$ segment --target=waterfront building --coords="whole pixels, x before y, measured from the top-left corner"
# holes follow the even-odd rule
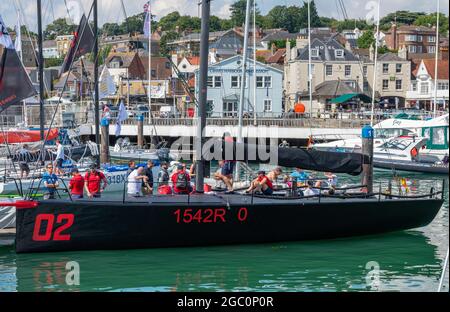
[[[61,57],[58,52],[58,48],[57,44],[55,40],[45,40],[43,43],[43,55],[44,59],[60,58]]]
[[[137,52],[111,52],[105,61],[105,65],[107,66],[110,73],[116,85],[119,86],[121,80],[136,79],[145,79],[146,74],[145,67],[140,58]]]
[[[64,57],[68,52],[71,46],[71,43],[74,37],[74,35],[59,35],[61,36],[57,36],[55,40],[56,42],[58,53],[59,57]]]
[[[424,59],[413,62],[417,65],[416,66],[412,73],[413,78],[411,82],[409,90],[406,95],[407,106],[429,111],[433,110],[434,94],[435,87],[437,84],[437,97],[438,109],[441,110],[448,109],[449,97],[449,60],[438,60],[438,73],[436,78],[435,71],[435,60],[431,59]]]
[[[210,117],[233,118],[237,118],[241,88],[242,56],[236,56],[209,66],[208,71],[208,114]],[[248,63],[247,78],[245,84],[245,94],[244,113],[251,116],[255,110],[258,116],[275,117],[281,116],[283,111],[283,71],[265,64],[258,62],[256,64],[256,89],[253,85],[254,69],[253,64],[253,60],[249,58]],[[196,72],[196,97],[199,93],[198,80],[198,69]],[[257,101],[255,105],[254,101],[254,95],[255,91]]]

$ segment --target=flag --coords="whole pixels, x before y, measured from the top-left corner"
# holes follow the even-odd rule
[[[151,36],[151,11],[150,0],[148,3],[144,5],[144,11],[146,14],[144,25],[144,29],[143,29],[145,37],[150,38]]]
[[[24,68],[22,63],[13,46],[11,49],[0,48],[0,112],[2,111],[11,105],[21,102],[23,100],[33,96],[37,93],[27,73]]]
[[[71,65],[74,60],[79,57],[91,52],[93,48],[96,39],[87,19],[83,13],[80,23],[72,41],[70,49],[67,55],[61,68],[60,75],[69,71]]]
[[[122,100],[119,107],[119,110],[116,122],[116,126],[115,135],[116,137],[120,136],[121,132],[121,128],[122,122],[124,122],[128,117],[128,113]]]
[[[6,26],[0,14],[0,45],[2,45],[8,49],[14,49],[14,45],[8,31]]]
[[[100,99],[103,99],[116,93],[116,86],[110,73],[107,67],[105,65],[104,67],[101,74],[99,82],[99,93]]]
[[[19,56],[19,58],[22,58],[22,45],[21,32],[20,13],[19,11],[18,13],[18,17],[17,24],[15,28],[16,37],[15,40],[15,49],[17,52]]]

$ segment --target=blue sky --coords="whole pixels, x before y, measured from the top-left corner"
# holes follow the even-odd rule
[[[24,13],[26,22],[32,29],[36,29],[36,9],[35,4],[36,0],[0,0],[0,13],[8,26],[12,27],[16,20],[17,15],[15,8],[21,3]],[[407,10],[414,11],[435,12],[436,8],[437,0],[381,0],[381,16],[397,10]],[[177,10],[181,13],[197,16],[199,12],[197,4],[199,0],[153,0],[153,11],[157,16],[162,16],[172,11]],[[122,20],[123,16],[119,0],[99,0],[100,8],[100,22],[117,22]],[[343,0],[350,18],[365,18],[370,12],[371,4],[376,4],[375,0]],[[54,17],[65,17],[67,13],[63,0],[43,0],[44,23],[46,24],[52,21]],[[336,4],[337,0],[315,0],[320,15],[338,18],[342,17],[338,12]],[[301,0],[257,0],[258,5],[264,14],[268,12],[274,5],[300,5],[304,2]],[[235,0],[213,0],[212,9],[212,13],[221,17],[228,17],[230,4]],[[125,3],[128,15],[132,15],[141,12],[145,0],[126,0]],[[441,6],[441,11],[448,15],[449,9],[449,0],[440,0]],[[69,3],[75,1],[80,1],[86,12],[89,8],[90,0],[65,0]]]

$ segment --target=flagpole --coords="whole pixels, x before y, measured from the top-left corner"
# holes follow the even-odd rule
[[[440,24],[439,26],[440,18],[440,0],[437,0],[437,13],[436,34],[436,41],[435,62],[435,74],[434,95],[434,102],[433,113],[433,117],[436,118],[437,114],[437,96],[438,76],[438,68],[439,48],[439,34]]]
[[[151,120],[152,109],[151,104],[151,82],[152,78],[151,71],[151,62],[152,58],[151,51],[151,47],[152,27],[151,23],[152,21],[151,4],[149,0],[148,2],[148,6],[147,10],[148,20],[148,59],[149,59],[148,64],[148,91],[149,111],[149,120]]]
[[[16,42],[15,47],[19,57],[22,64],[23,66],[23,59],[22,46],[21,39],[22,41],[21,28],[21,13],[20,9],[17,9],[17,23],[16,38]],[[23,118],[24,126],[28,128],[28,120],[27,115],[26,100],[23,100],[22,105],[23,103]]]

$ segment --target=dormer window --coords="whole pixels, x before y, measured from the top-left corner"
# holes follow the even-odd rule
[[[340,49],[336,49],[335,52],[335,57],[338,58],[343,58],[344,56],[344,50]]]
[[[312,49],[311,52],[311,57],[319,57],[319,49]]]

